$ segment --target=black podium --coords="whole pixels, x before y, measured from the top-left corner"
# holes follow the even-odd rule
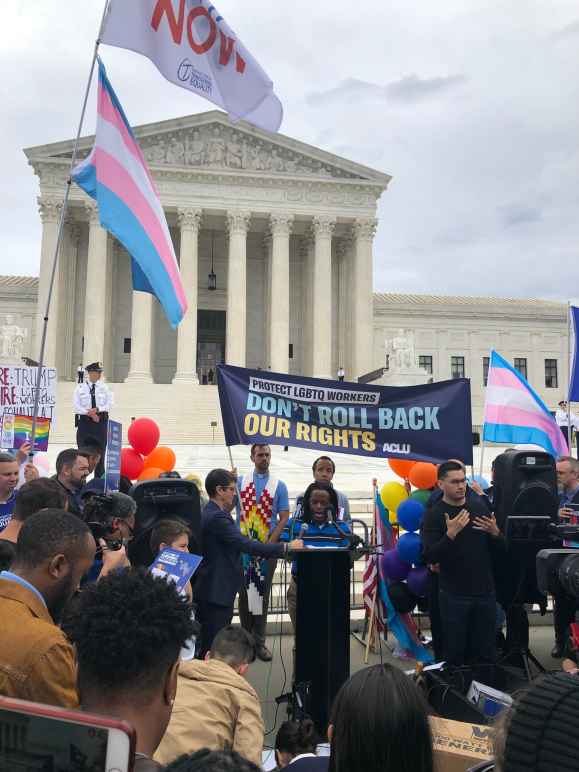
[[[333,699],[341,686],[350,676],[350,577],[351,557],[349,549],[324,548],[300,551],[297,555],[297,573],[298,579],[294,687],[304,700],[304,710],[313,720],[321,736],[325,738]]]

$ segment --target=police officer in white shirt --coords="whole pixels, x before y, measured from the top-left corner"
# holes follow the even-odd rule
[[[94,362],[86,366],[87,381],[77,385],[74,394],[74,408],[76,416],[77,436],[77,446],[82,449],[87,438],[97,441],[102,449],[101,459],[95,470],[95,477],[101,477],[104,473],[104,462],[107,439],[107,427],[110,410],[113,404],[113,394],[101,380],[103,369],[100,362]]]
[[[558,408],[555,415],[555,419],[566,441],[568,440],[568,428],[569,422],[568,403],[563,400],[558,403]],[[570,413],[570,419],[572,430],[575,429],[575,432],[579,431],[579,418],[572,410]],[[570,452],[573,450],[569,447]]]

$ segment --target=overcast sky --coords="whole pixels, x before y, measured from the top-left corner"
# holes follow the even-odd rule
[[[273,79],[285,110],[282,133],[391,174],[393,179],[379,206],[379,227],[375,245],[375,287],[378,291],[558,298],[578,295],[579,219],[579,9],[575,0],[437,0],[371,0],[353,4],[344,0],[294,0],[290,3],[257,0],[218,0],[219,11]],[[0,165],[1,274],[38,274],[41,229],[36,207],[37,183],[21,148],[71,138],[75,131],[103,0],[3,0],[0,33],[0,89],[2,94]],[[105,47],[100,50],[110,78],[133,125],[211,110],[212,105],[166,82],[147,60],[135,54]],[[94,101],[92,97],[84,134],[94,132]]]

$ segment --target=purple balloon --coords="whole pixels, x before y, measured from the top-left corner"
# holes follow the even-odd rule
[[[408,586],[413,594],[419,597],[423,597],[427,594],[428,582],[428,569],[424,566],[420,566],[410,569],[412,570],[408,573],[407,580]]]
[[[392,581],[404,580],[408,576],[411,566],[400,558],[396,549],[391,549],[382,555],[382,569],[385,576]]]

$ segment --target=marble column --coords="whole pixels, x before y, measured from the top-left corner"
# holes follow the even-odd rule
[[[153,296],[149,293],[138,291],[133,291],[132,296],[131,348],[129,371],[125,382],[153,383],[152,370],[153,315]]]
[[[336,223],[335,219],[325,216],[314,217],[312,224],[312,230],[314,237],[314,253],[312,287],[313,291],[312,314],[312,334],[314,343],[313,372],[314,377],[332,378],[332,236]]]
[[[300,241],[300,251],[303,264],[303,296],[302,301],[303,335],[302,339],[303,351],[303,375],[312,376],[314,372],[314,350],[315,342],[313,326],[313,290],[314,252],[314,238],[310,229]]]
[[[227,212],[227,225],[229,237],[229,250],[227,280],[226,352],[226,363],[238,366],[245,367],[246,361],[247,287],[247,237],[251,216],[250,212],[240,210]]]
[[[270,362],[271,370],[275,372],[287,373],[289,366],[289,251],[290,237],[293,221],[293,215],[284,213],[270,214],[271,251],[270,298]]]
[[[350,379],[352,375],[350,332],[352,327],[351,316],[351,265],[352,239],[348,237],[343,237],[336,240],[336,256],[338,263],[338,298],[336,312],[338,316],[337,333],[338,340],[337,353],[338,358],[337,367],[344,367],[346,380]]]
[[[44,197],[38,199],[39,210],[43,228],[42,232],[41,253],[38,292],[36,328],[36,345],[34,356],[39,359],[47,300],[50,289],[53,263],[57,239],[59,222],[62,209],[62,201],[54,198]],[[44,356],[44,364],[54,368],[57,364],[57,338],[59,307],[59,270],[57,264],[46,336]]]
[[[351,379],[355,380],[362,375],[375,369],[373,359],[373,241],[378,221],[372,218],[355,220],[353,227],[354,243],[353,248],[352,317],[352,368]]]
[[[83,361],[84,365],[97,361],[103,362],[107,329],[106,311],[107,305],[107,276],[109,271],[108,240],[108,232],[100,226],[97,204],[90,202],[85,205],[89,216],[89,234],[86,285],[84,328],[84,340]]]
[[[60,285],[62,290],[61,307],[59,317],[58,336],[63,345],[59,354],[58,367],[61,378],[65,380],[76,380],[77,369],[79,362],[73,362],[73,353],[76,328],[75,320],[76,310],[76,284],[78,249],[81,233],[80,225],[76,221],[72,212],[65,224],[65,231],[64,248],[60,262]]]
[[[177,330],[177,365],[173,383],[179,382],[198,383],[197,368],[197,325],[198,303],[198,242],[202,213],[202,209],[186,208],[179,208],[178,213],[178,222],[180,229],[180,272],[188,304],[188,309]]]

